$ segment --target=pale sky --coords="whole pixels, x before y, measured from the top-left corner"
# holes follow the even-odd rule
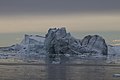
[[[77,32],[96,32],[103,31],[102,33],[109,31],[111,34],[106,34],[108,35],[104,37],[110,41],[113,39],[119,39],[119,33],[117,34],[112,35],[113,33],[111,33],[112,31],[120,31],[120,0],[0,0],[0,46],[6,46],[18,43],[22,40],[25,33],[29,33],[29,32],[33,34],[35,32],[39,33],[44,32],[42,33],[47,33],[47,30],[52,27],[66,27],[67,31],[72,33]],[[83,34],[77,34],[79,36]],[[112,36],[111,40],[109,37],[111,37]],[[20,34],[18,33],[21,32]],[[17,33],[16,35],[14,34]]]
[[[75,31],[79,32],[84,31],[120,31],[120,0],[0,0],[0,33],[5,33],[24,32],[45,32],[51,27],[62,27],[62,26],[67,28],[67,30],[75,32]]]

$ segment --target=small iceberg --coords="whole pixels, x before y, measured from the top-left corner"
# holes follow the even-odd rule
[[[120,77],[120,74],[113,74],[113,77]]]

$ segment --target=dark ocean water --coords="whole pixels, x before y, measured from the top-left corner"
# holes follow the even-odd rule
[[[36,35],[34,34],[45,36],[46,33],[34,32],[24,32],[20,33],[0,33],[0,46],[9,46],[13,44],[20,43],[24,37],[25,34],[31,34]],[[90,35],[99,35],[103,37],[106,41],[108,44],[114,44],[118,43],[119,45],[119,42],[114,42],[114,43],[111,41],[116,40],[120,40],[120,32],[116,31],[118,32],[112,31],[114,32],[71,32],[71,33],[75,38],[82,39],[85,37],[83,36]]]
[[[0,65],[0,80],[120,80],[120,77],[113,77],[113,74],[120,73],[120,66],[100,66],[94,65],[90,66],[86,65],[68,65],[70,66],[64,65],[46,65],[48,66],[44,65]]]

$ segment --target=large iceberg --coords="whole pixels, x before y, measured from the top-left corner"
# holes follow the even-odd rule
[[[16,53],[18,56],[19,57],[26,60],[37,59],[43,58],[47,61],[51,63],[65,63],[70,60],[68,59],[75,58],[81,58],[79,59],[86,57],[85,59],[90,58],[92,55],[92,58],[96,57],[97,59],[102,57],[106,57],[105,58],[108,63],[116,63],[120,62],[120,46],[117,46],[107,45],[104,38],[98,35],[88,35],[86,36],[82,39],[77,39],[74,37],[68,32],[67,32],[65,28],[64,27],[62,28],[50,28],[45,36],[45,37],[37,35],[28,35],[26,34],[21,42],[21,43],[7,47],[2,47],[1,46],[0,51],[11,52],[9,51]]]
[[[72,34],[68,33],[67,33],[65,28],[55,29],[57,28],[51,28],[50,30],[49,28],[47,35],[46,33],[45,45],[46,51],[48,55],[48,61],[50,62],[55,61],[59,61],[60,63],[64,63],[65,61],[69,59],[70,56],[75,56],[81,54],[87,53],[92,54],[98,54],[107,55],[108,50],[107,45],[104,39],[98,35],[92,35],[94,36],[89,35],[87,36],[82,40],[77,39],[70,35]]]

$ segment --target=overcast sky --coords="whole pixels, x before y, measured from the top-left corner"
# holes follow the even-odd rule
[[[9,14],[9,13],[13,14],[11,13],[15,14],[28,13],[39,13],[43,14],[56,13],[54,14],[61,13],[66,13],[70,12],[74,13],[87,11],[87,12],[91,11],[89,12],[94,11],[119,11],[120,9],[120,0],[0,0],[0,12],[4,14]]]
[[[0,31],[1,33],[18,32],[40,32],[44,32],[50,27],[63,26],[67,26],[67,29],[71,31],[112,31],[120,30],[120,0],[0,0]]]

